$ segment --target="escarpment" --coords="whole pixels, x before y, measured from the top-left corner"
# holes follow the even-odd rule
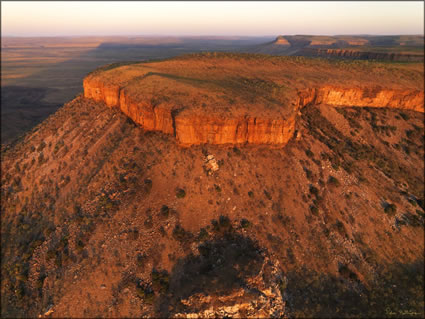
[[[341,58],[355,59],[364,60],[379,60],[397,62],[419,62],[424,61],[424,55],[422,54],[401,53],[381,52],[374,52],[364,51],[345,49],[333,49],[311,48],[304,48],[297,53],[304,56],[330,57]]]
[[[273,119],[261,118],[245,116],[230,118],[218,115],[198,114],[191,112],[186,112],[184,108],[181,110],[170,104],[155,105],[148,101],[133,101],[124,89],[120,89],[116,87],[106,87],[102,85],[98,87],[92,87],[90,81],[84,81],[84,96],[99,102],[103,102],[110,107],[117,107],[136,123],[140,125],[147,131],[160,131],[167,134],[173,134],[180,145],[185,146],[208,143],[213,144],[242,144],[246,143],[263,144],[285,145],[292,136],[295,129],[296,112],[287,118]]]
[[[325,104],[336,107],[382,107],[413,110],[420,112],[424,112],[424,92],[417,90],[406,90],[386,89],[378,87],[350,88],[343,88],[324,86],[325,87],[308,89],[299,92],[299,105],[302,107],[308,104]]]
[[[332,81],[331,73],[341,71],[335,68],[328,73],[329,80],[299,84],[285,81],[285,76],[296,71],[297,67],[290,58],[282,59],[282,69],[287,72],[280,75],[275,69],[276,61],[266,74],[264,64],[246,61],[249,67],[241,74],[237,74],[239,61],[220,60],[216,59],[188,59],[177,59],[153,63],[142,63],[88,76],[84,81],[84,96],[106,104],[110,107],[117,107],[136,123],[148,131],[157,131],[174,135],[180,146],[187,146],[206,143],[213,144],[265,144],[284,147],[293,135],[299,110],[309,104],[324,104],[335,107],[381,107],[405,109],[424,112],[424,93],[420,83],[416,87],[383,81],[377,83],[389,84],[388,87],[380,87],[370,81],[358,84],[367,74],[362,70],[360,76],[355,72],[345,81]],[[133,72],[133,76],[121,80],[121,75]],[[262,73],[264,78],[259,78],[255,72],[257,67]],[[313,77],[311,73],[305,72],[305,78]],[[398,73],[391,69],[393,76]],[[306,67],[301,64],[300,71]],[[284,70],[285,66],[292,69]]]

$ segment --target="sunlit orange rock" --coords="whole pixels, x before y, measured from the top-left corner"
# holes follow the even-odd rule
[[[417,90],[405,90],[385,89],[377,87],[371,88],[342,88],[327,86],[319,88],[303,90],[303,91],[299,93],[299,99],[298,104],[302,107],[310,103],[317,104],[324,104],[343,107],[343,106],[356,107],[381,107],[405,109],[424,112],[424,92]]]
[[[139,68],[129,69],[134,73],[133,77],[128,76],[127,69],[121,70],[115,75],[111,70],[105,78],[100,74],[88,76],[84,81],[84,97],[104,102],[108,107],[117,107],[136,123],[148,131],[158,131],[175,136],[178,143],[183,146],[187,146],[207,143],[212,144],[265,144],[283,147],[292,137],[295,131],[296,118],[300,109],[309,104],[324,104],[336,107],[382,107],[404,109],[424,112],[424,90],[405,88],[385,88],[367,83],[363,86],[355,85],[351,87],[331,85],[325,83],[311,82],[311,87],[296,87],[286,90],[286,103],[282,103],[280,107],[283,111],[279,111],[279,107],[266,114],[267,109],[265,105],[250,105],[244,108],[243,99],[244,90],[232,91],[223,94],[220,81],[226,81],[220,78],[213,83],[213,77],[221,77],[221,72],[211,71],[212,77],[201,80],[193,79],[180,61],[179,69],[172,69],[172,73],[146,72],[145,68],[152,68],[151,64],[146,66],[141,63]],[[265,93],[260,91],[259,95],[264,103],[271,99],[277,99],[273,86],[268,82],[255,79],[254,89],[264,88]],[[235,109],[226,111],[226,97],[230,100],[235,92],[243,95]],[[204,104],[202,98],[206,101],[214,101],[218,96],[221,109],[210,105],[202,109],[196,104]],[[216,64],[209,64],[203,71],[216,69]],[[204,89],[204,82],[212,88]],[[158,92],[165,92],[168,96],[163,96]],[[127,75],[125,81],[119,77]],[[355,83],[356,79],[350,79],[351,83]],[[229,85],[238,85],[232,81]],[[199,98],[195,103],[195,95]],[[166,71],[170,72],[170,65]]]

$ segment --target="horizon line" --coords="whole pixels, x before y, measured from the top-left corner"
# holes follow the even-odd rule
[[[382,34],[378,33],[354,33],[332,34],[313,34],[304,33],[300,34],[284,34],[262,35],[237,35],[239,34],[229,35],[212,34],[206,35],[186,35],[164,34],[160,35],[148,34],[103,34],[96,35],[92,34],[84,35],[80,34],[72,35],[26,35],[1,35],[2,38],[6,37],[23,38],[47,38],[60,37],[64,38],[79,37],[230,37],[244,37],[248,38],[257,37],[267,37],[290,36],[424,36],[424,33],[421,34],[419,33]]]

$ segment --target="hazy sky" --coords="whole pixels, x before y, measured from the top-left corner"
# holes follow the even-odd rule
[[[145,2],[44,2],[40,1],[22,2],[13,2],[1,1],[1,19],[2,35],[29,36],[92,35],[251,35],[258,36],[265,35],[272,36],[283,34],[423,34],[424,24],[424,1],[401,2],[288,2]]]

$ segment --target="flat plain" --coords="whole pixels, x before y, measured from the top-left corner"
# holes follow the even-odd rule
[[[8,143],[29,130],[82,91],[82,79],[92,70],[109,63],[127,61],[141,61],[153,59],[161,59],[192,52],[211,51],[227,51],[242,50],[272,39],[264,37],[59,37],[25,38],[3,37],[1,47],[2,54],[1,59],[1,143]]]

